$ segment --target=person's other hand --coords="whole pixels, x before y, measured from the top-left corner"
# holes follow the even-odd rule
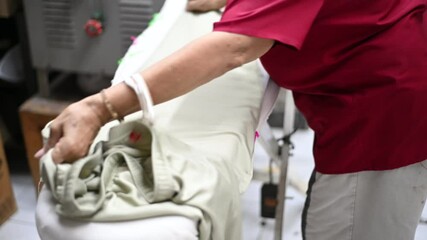
[[[53,148],[52,153],[52,158],[55,163],[69,162],[70,163],[87,155],[90,146],[97,134],[100,128],[104,124],[100,114],[101,110],[96,108],[91,102],[85,99],[69,106],[57,117],[53,121],[50,125],[50,135],[48,140],[44,147],[36,153],[35,157],[39,158],[46,153],[49,149]]]
[[[226,0],[188,0],[187,6],[187,10],[189,11],[196,12],[205,12],[215,10],[217,10],[225,6],[226,4]]]

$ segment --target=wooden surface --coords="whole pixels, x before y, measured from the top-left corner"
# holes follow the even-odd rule
[[[41,135],[41,131],[48,122],[52,120],[64,109],[72,102],[66,101],[61,101],[37,97],[33,97],[20,106],[20,116],[26,151],[28,162],[35,186],[37,187],[40,178],[39,171],[39,159],[35,158],[34,155],[38,150],[42,148],[43,144]]]
[[[1,133],[0,135],[0,187],[1,191],[0,198],[0,225],[4,223],[17,209],[17,207],[12,187],[10,177],[6,156],[3,147],[3,143]]]

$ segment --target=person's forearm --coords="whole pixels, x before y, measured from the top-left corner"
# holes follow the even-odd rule
[[[189,45],[162,61],[141,73],[146,81],[152,95],[154,103],[160,103],[184,94],[208,82],[213,79],[222,75],[226,72],[256,59],[266,52],[272,46],[272,41],[260,39],[239,35],[221,32],[213,32]]]
[[[160,103],[181,95],[215,78],[232,69],[257,58],[266,52],[272,45],[273,41],[247,37],[233,34],[214,32],[196,41],[169,57],[138,74],[142,74],[146,81],[147,85],[155,103]],[[50,135],[48,141],[37,155],[40,157],[53,147],[52,158],[56,163],[72,162],[86,155],[92,142],[100,128],[106,123],[114,118],[123,117],[139,109],[138,100],[132,88],[128,87],[124,82],[106,89],[102,94],[96,94],[68,106],[50,125]]]
[[[161,103],[182,95],[202,85],[232,69],[254,60],[264,54],[272,46],[273,41],[269,40],[222,32],[213,32],[193,42],[187,46],[154,65],[144,70],[140,73],[146,82],[153,99],[154,104]],[[139,109],[138,101],[132,89],[128,87],[123,83],[109,88],[106,93],[109,100],[120,115],[124,116]],[[104,108],[100,108],[100,115],[108,115],[108,111]],[[98,101],[102,98],[94,94],[91,99]]]

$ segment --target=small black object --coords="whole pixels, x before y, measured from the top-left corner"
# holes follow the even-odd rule
[[[276,184],[270,183],[264,183],[261,189],[261,216],[267,218],[275,218],[275,212],[278,201],[277,199],[278,187]]]

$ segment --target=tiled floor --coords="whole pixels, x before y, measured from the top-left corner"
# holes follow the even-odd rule
[[[11,175],[14,193],[17,201],[18,206],[18,210],[7,222],[0,226],[0,240],[39,240],[35,225],[34,210],[35,212],[36,198],[35,191],[32,179],[29,174],[15,174]]]
[[[39,240],[35,227],[34,212],[36,202],[35,193],[30,175],[25,174],[12,174],[12,180],[16,198],[18,202],[18,212],[12,216],[12,218],[0,227],[0,240]],[[258,180],[253,180],[246,192],[242,197],[243,221],[243,240],[268,240],[273,239],[274,220],[267,220],[265,225],[261,228],[260,207],[260,190],[262,182]],[[312,157],[311,153],[313,133],[309,130],[301,130],[293,136],[293,141],[296,147],[293,151],[294,155],[290,160],[290,165],[289,174],[295,179],[300,179],[302,183],[302,187],[305,187],[305,183],[308,179],[313,167]],[[300,221],[300,216],[304,202],[304,194],[296,190],[292,187],[289,187],[287,193],[290,198],[286,203],[284,231],[283,236],[285,240],[301,240]],[[260,148],[255,153],[255,168],[259,171],[265,171],[268,165],[266,161],[267,157]],[[422,240],[427,239],[427,224],[420,224],[417,230],[416,240]],[[427,218],[427,209],[424,210],[423,218]]]

